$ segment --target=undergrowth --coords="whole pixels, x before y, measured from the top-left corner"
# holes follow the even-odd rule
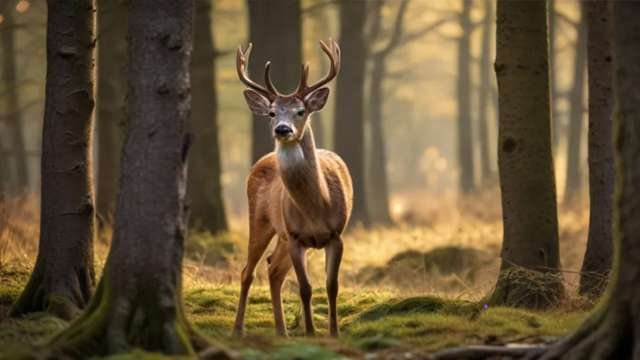
[[[354,227],[345,237],[345,255],[341,272],[341,290],[338,303],[341,336],[339,341],[327,338],[327,300],[324,288],[324,253],[314,250],[308,259],[311,281],[316,287],[313,292],[314,318],[319,335],[313,338],[304,338],[297,284],[292,273],[284,284],[283,298],[285,315],[291,339],[285,340],[273,336],[273,319],[265,263],[259,266],[246,315],[246,338],[232,339],[231,334],[239,292],[238,279],[246,257],[247,239],[243,221],[232,219],[235,225],[230,233],[215,236],[201,232],[192,232],[185,243],[184,282],[184,306],[190,321],[203,333],[222,342],[245,359],[312,359],[365,358],[374,353],[381,358],[393,356],[416,357],[444,347],[465,344],[491,344],[545,342],[565,334],[580,324],[591,304],[570,294],[559,307],[544,311],[528,311],[487,305],[483,300],[495,284],[499,263],[500,220],[495,211],[485,212],[485,203],[479,200],[476,207],[461,210],[446,204],[434,204],[421,215],[405,214],[405,218],[431,219],[431,221],[399,222],[395,226],[367,229]],[[54,334],[67,326],[67,322],[42,314],[34,314],[18,320],[6,318],[7,312],[24,287],[35,259],[38,235],[37,200],[29,197],[0,205],[0,359],[16,357],[21,351],[30,354]],[[560,216],[562,262],[567,271],[561,274],[571,294],[577,276],[571,271],[580,265],[586,231],[586,214],[570,211]],[[111,227],[101,228],[96,247],[96,271],[99,278],[108,251]],[[165,359],[162,355],[135,350],[109,359]]]

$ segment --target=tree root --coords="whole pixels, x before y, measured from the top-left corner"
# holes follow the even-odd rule
[[[46,280],[41,270],[36,270],[18,299],[12,306],[9,312],[9,317],[17,317],[31,313],[38,312],[46,312],[68,321],[80,315],[82,310],[86,306],[86,301],[89,297],[90,291],[85,294],[81,294],[81,290],[77,289],[50,289],[45,286]],[[67,281],[72,285],[73,281]]]
[[[95,298],[86,312],[66,329],[51,340],[48,347],[51,351],[50,358],[88,358],[94,356],[102,356],[126,352],[134,348],[140,348],[149,351],[173,355],[188,355],[195,356],[198,351],[207,350],[207,356],[211,359],[231,359],[231,355],[221,346],[211,350],[212,343],[190,326],[183,314],[180,306],[172,307],[173,312],[149,312],[149,307],[141,307],[139,303],[128,298],[115,297],[105,283],[109,281],[103,278]]]

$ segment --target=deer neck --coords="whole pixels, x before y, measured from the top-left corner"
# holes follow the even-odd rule
[[[282,144],[278,143],[276,147],[276,153],[278,161],[278,166],[281,178],[290,198],[305,215],[312,217],[321,216],[329,203],[329,195],[328,186],[318,160],[315,143],[311,128],[308,124],[304,131],[302,138],[297,142],[289,144]]]

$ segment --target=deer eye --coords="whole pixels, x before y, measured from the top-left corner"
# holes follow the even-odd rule
[[[272,118],[274,118],[276,115],[274,111],[270,111],[268,115]]]
[[[305,113],[305,111],[306,110],[302,109],[297,112],[298,116],[303,116]]]

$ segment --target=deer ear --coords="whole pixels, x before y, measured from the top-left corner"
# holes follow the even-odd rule
[[[269,99],[258,93],[247,88],[244,92],[244,96],[248,105],[252,112],[256,115],[264,116],[268,115],[270,108],[270,103]]]
[[[319,111],[323,108],[327,100],[330,90],[326,87],[322,87],[312,92],[305,97],[304,101],[306,105],[309,112]]]

